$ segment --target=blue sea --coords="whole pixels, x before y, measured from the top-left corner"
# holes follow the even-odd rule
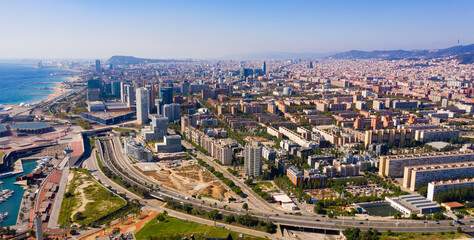
[[[31,173],[33,171],[37,164],[35,160],[27,160],[22,162],[24,173],[18,174],[5,178],[0,179],[4,183],[0,185],[2,189],[9,189],[15,191],[11,198],[4,202],[0,202],[0,212],[5,213],[3,212],[8,212],[8,216],[0,225],[4,227],[7,226],[11,226],[16,224],[17,219],[20,207],[20,205],[24,192],[22,186],[13,184],[16,182],[16,177],[22,175]],[[29,212],[25,215],[28,217]]]
[[[0,63],[0,104],[7,104],[30,103],[46,99],[48,95],[53,93],[57,82],[62,82],[67,81],[67,76],[53,76],[50,74],[67,73],[71,71],[63,69],[41,68],[37,68],[35,64]],[[38,89],[40,88],[51,88],[49,89]]]

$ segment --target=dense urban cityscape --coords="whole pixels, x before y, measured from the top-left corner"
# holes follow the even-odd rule
[[[2,170],[6,176],[19,169],[17,158],[26,161],[40,157],[43,163],[30,174],[15,178],[27,186],[15,228],[17,234],[33,234],[37,239],[75,234],[85,239],[103,236],[106,231],[92,231],[104,225],[114,233],[130,234],[123,223],[111,228],[118,220],[143,214],[139,219],[160,217],[165,212],[174,218],[202,222],[259,237],[275,239],[307,234],[321,235],[330,238],[353,229],[370,232],[472,232],[474,175],[473,114],[473,64],[462,64],[453,56],[431,59],[397,60],[369,59],[365,60],[339,59],[240,61],[168,61],[153,63],[139,58],[115,56],[104,62],[38,62],[38,68],[60,67],[75,70],[71,81],[61,83],[64,93],[54,99],[4,109],[2,129]]]

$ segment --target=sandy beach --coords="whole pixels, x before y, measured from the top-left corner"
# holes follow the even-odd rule
[[[67,93],[71,91],[71,89],[67,89],[66,87],[68,82],[75,82],[80,80],[79,76],[72,76],[70,77],[66,77],[68,80],[64,82],[58,82],[54,88],[54,92],[51,94],[45,99],[40,101],[34,102],[31,104],[38,104],[47,101],[49,101],[62,95]]]

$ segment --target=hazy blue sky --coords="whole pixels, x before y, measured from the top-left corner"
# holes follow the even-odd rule
[[[443,48],[456,45],[458,37],[463,45],[474,43],[474,0],[461,1],[451,0],[438,1],[430,0],[389,1],[385,0],[365,1],[348,0],[344,1],[325,1],[229,0],[152,1],[92,0],[20,0],[20,1],[0,1],[0,58],[107,58],[113,55],[130,55],[153,58],[202,58],[217,57],[234,54],[262,52],[312,52],[319,53],[351,50],[402,49],[422,49]]]

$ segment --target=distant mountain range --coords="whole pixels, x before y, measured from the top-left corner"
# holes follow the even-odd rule
[[[413,50],[409,51],[405,50],[367,51],[358,51],[354,50],[346,52],[338,53],[330,56],[327,58],[340,59],[360,59],[379,58],[391,60],[401,59],[408,58],[434,58],[458,55],[459,59],[462,63],[472,63],[473,59],[472,54],[474,54],[474,44],[469,45],[461,46],[456,46],[444,49],[428,50]]]
[[[253,60],[276,59],[296,59],[298,58],[303,59],[320,58],[327,57],[333,54],[334,54],[334,52],[330,53],[319,53],[299,52],[262,52],[258,53],[236,54],[224,56],[219,59],[230,60]]]
[[[192,60],[186,60],[166,59],[155,59],[139,58],[131,56],[112,56],[108,61],[110,64],[115,65],[136,65],[148,63],[169,62],[188,62]]]

